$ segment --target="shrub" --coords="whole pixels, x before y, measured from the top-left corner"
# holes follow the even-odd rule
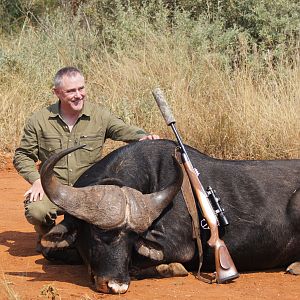
[[[299,113],[299,57],[298,46],[293,34],[283,43],[287,56],[275,55],[275,48],[269,49],[263,41],[256,41],[252,31],[234,21],[238,9],[247,4],[250,10],[250,0],[243,3],[231,1],[225,5],[236,5],[236,10],[227,8],[222,1],[152,1],[90,0],[79,5],[75,16],[67,3],[62,10],[58,5],[54,10],[31,16],[25,15],[22,30],[2,37],[0,47],[0,124],[1,150],[12,152],[18,144],[25,120],[33,111],[55,100],[51,92],[52,78],[57,69],[66,65],[73,65],[82,69],[87,79],[89,101],[103,102],[127,122],[137,124],[149,131],[157,133],[166,138],[174,137],[165,125],[151,94],[152,89],[159,86],[164,90],[178,122],[178,127],[183,136],[185,142],[213,156],[225,158],[284,158],[299,157],[299,123],[296,118]],[[42,1],[31,1],[32,5]],[[274,45],[282,42],[279,38]],[[260,6],[254,0],[253,5]]]

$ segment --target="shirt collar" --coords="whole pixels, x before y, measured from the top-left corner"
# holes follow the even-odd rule
[[[85,101],[84,104],[82,111],[79,116],[79,119],[81,116],[85,116],[89,117],[91,115],[92,111],[92,110],[91,106],[89,102]],[[57,102],[52,105],[51,104],[50,113],[50,117],[55,117],[60,116],[59,109],[59,101],[57,101]]]

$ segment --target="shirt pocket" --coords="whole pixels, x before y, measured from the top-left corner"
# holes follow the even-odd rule
[[[80,144],[85,144],[85,146],[80,150],[82,151],[78,151],[78,160],[81,164],[85,165],[89,165],[93,164],[101,158],[103,143],[104,143],[103,138],[103,134],[99,134],[95,135],[89,135],[81,136],[80,139]]]
[[[62,142],[60,138],[54,137],[41,137],[39,143],[39,157],[42,162],[43,162],[53,155],[54,154],[60,152],[62,149]],[[62,158],[62,159],[58,161],[56,165],[57,167],[65,165],[65,157]]]

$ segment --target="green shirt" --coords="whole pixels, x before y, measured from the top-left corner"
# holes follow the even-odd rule
[[[13,162],[16,169],[23,178],[32,184],[36,180],[40,178],[36,165],[39,160],[42,163],[53,154],[70,147],[81,144],[87,144],[84,148],[76,151],[61,159],[54,168],[54,175],[64,184],[73,185],[80,175],[96,162],[100,159],[104,142],[108,138],[115,140],[128,142],[137,140],[146,135],[145,131],[135,126],[127,125],[120,119],[111,114],[110,111],[101,105],[85,101],[83,109],[76,123],[70,132],[69,128],[62,119],[59,113],[59,102],[56,103],[33,114],[25,124],[24,133],[19,147],[16,149]]]

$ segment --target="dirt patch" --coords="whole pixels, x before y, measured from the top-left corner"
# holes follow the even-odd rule
[[[27,223],[23,215],[23,205],[22,200],[24,192],[30,186],[10,168],[0,172],[0,178],[1,202],[2,208],[0,212],[0,299],[80,299],[84,300],[103,299],[157,300],[176,299],[278,299],[300,299],[300,276],[294,276],[285,274],[284,270],[274,270],[256,273],[243,273],[239,279],[232,283],[223,285],[208,285],[197,280],[192,274],[182,278],[160,279],[151,279],[132,281],[128,292],[124,295],[117,296],[100,294],[93,291],[85,266],[74,266],[56,265],[47,261],[40,255],[34,252],[36,236],[31,225]],[[7,295],[10,293],[16,297]]]

